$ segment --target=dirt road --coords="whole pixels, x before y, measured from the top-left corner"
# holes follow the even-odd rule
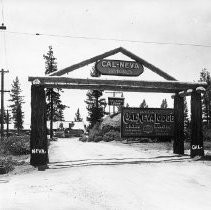
[[[39,171],[35,170],[25,174],[0,176],[0,210],[10,209],[17,210],[51,209],[60,210],[66,209],[96,210],[100,209],[113,210],[138,210],[142,209],[151,210],[167,209],[168,210],[175,209],[180,210],[195,209],[206,210],[211,209],[211,162],[195,161],[191,160],[188,156],[180,156],[173,155],[171,150],[163,150],[159,151],[153,147],[150,150],[150,144],[146,145],[139,144],[135,145],[128,145],[117,143],[84,143],[80,142],[76,139],[60,139],[56,142],[52,142],[50,149],[50,161],[49,168],[45,171]]]

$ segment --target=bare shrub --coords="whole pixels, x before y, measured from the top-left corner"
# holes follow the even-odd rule
[[[27,135],[23,135],[25,136],[12,136],[8,138],[5,138],[2,142],[2,152],[5,154],[19,155],[23,155],[30,154],[30,137]]]
[[[82,135],[79,139],[79,141],[86,142],[88,141],[88,137],[86,135]]]

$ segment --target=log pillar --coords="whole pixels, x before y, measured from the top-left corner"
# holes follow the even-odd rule
[[[46,102],[44,86],[38,85],[32,85],[31,88],[31,128],[30,145],[30,149],[31,155],[30,164],[36,167],[36,166],[40,167],[41,166],[47,166],[48,160],[48,150],[47,135],[46,114]]]
[[[184,98],[178,95],[180,94],[176,93],[174,97],[174,123],[175,121],[174,128],[174,138],[173,147],[173,151],[175,154],[179,154],[183,155],[184,153]]]
[[[191,157],[200,156],[204,156],[203,140],[202,125],[202,110],[201,97],[201,93],[200,93],[195,90],[194,90],[191,95],[191,146],[190,153]]]

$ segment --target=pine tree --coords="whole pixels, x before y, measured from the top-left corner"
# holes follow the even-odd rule
[[[75,116],[74,121],[77,122],[82,122],[83,119],[81,117],[80,112],[78,107],[76,114],[75,112]]]
[[[105,112],[104,112],[106,104],[106,102],[104,98],[100,98],[102,95],[102,91],[96,90],[89,90],[86,95],[87,96],[87,100],[86,98],[85,102],[87,105],[88,115],[87,120],[90,123],[89,128],[92,128],[95,124],[101,120],[104,115]]]
[[[128,103],[127,102],[125,107],[129,108],[130,107]]]
[[[24,114],[22,110],[22,106],[24,102],[23,100],[23,96],[21,96],[21,93],[22,91],[20,87],[20,83],[18,78],[17,76],[13,82],[12,87],[10,94],[11,99],[9,100],[11,103],[10,107],[12,110],[12,119],[14,122],[14,126],[17,130],[19,135],[20,132],[23,128],[23,122]]]
[[[99,90],[89,90],[86,95],[87,97],[88,98],[84,101],[87,105],[88,114],[87,121],[90,123],[88,127],[90,129],[98,122],[100,121],[105,114],[105,108],[107,104],[104,98],[100,98],[102,95],[103,91]],[[92,68],[91,72],[90,73],[91,77],[99,77],[101,76],[100,72],[96,69],[96,63]]]
[[[62,90],[58,88],[46,88],[46,99],[47,101],[46,106],[46,110],[47,120],[50,120],[50,136],[52,139],[53,133],[53,122],[58,121],[63,121],[64,119],[64,115],[63,113],[64,109],[68,106],[62,104],[61,100],[60,99],[61,96],[60,93]],[[49,49],[46,55],[43,55],[43,56],[45,60],[45,74],[47,75],[53,72],[57,71],[57,64],[56,59],[53,54],[52,46],[49,46]]]
[[[96,65],[96,63],[92,68],[91,72],[90,73],[91,76],[94,77],[100,77],[101,75],[101,73],[97,70]]]
[[[199,81],[202,82],[207,82],[208,86],[207,90],[205,92],[202,96],[202,114],[203,122],[204,122],[209,126],[211,118],[211,109],[210,105],[211,97],[211,78],[210,74],[207,70],[206,68],[203,68],[201,72],[200,73],[200,77]]]
[[[148,108],[148,106],[144,98],[143,100],[139,107],[142,108]]]
[[[160,107],[160,108],[165,109],[168,107],[167,100],[165,99],[163,99],[161,104]]]

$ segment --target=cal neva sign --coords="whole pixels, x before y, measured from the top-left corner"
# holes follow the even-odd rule
[[[174,134],[174,110],[172,109],[165,109],[145,108],[122,108],[121,123],[121,136],[124,137],[146,137],[173,136]]]
[[[143,73],[144,70],[142,65],[136,62],[132,61],[114,60],[109,60],[103,59],[105,60],[101,60],[96,63],[96,68],[101,74],[106,75],[123,76],[138,76]]]
[[[108,105],[117,106],[123,106],[124,104],[124,98],[110,97],[108,97]]]

